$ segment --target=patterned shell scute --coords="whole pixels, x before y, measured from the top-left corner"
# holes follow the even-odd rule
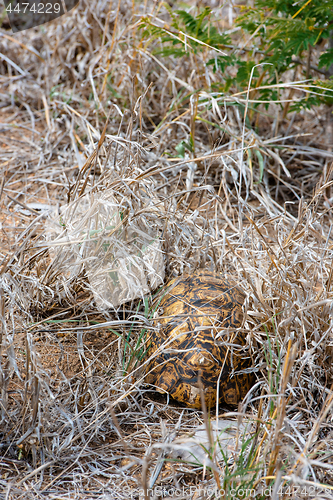
[[[201,408],[201,402],[199,377],[201,379],[206,405],[211,408],[216,404],[218,387],[219,401],[231,405],[236,405],[246,394],[253,384],[254,379],[252,374],[239,372],[251,366],[251,360],[244,348],[246,341],[246,333],[237,330],[243,325],[245,294],[231,281],[211,272],[200,271],[189,276],[184,276],[172,280],[157,299],[156,304],[161,315],[157,318],[160,328],[152,334],[148,354],[150,358],[147,371],[146,382],[155,386],[160,392],[167,392],[175,399],[193,408]]]

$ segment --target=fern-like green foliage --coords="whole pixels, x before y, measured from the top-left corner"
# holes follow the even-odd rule
[[[255,0],[253,7],[247,6],[242,7],[243,14],[236,19],[236,24],[241,27],[253,37],[254,44],[264,54],[260,62],[272,64],[264,68],[268,78],[262,79],[263,86],[276,83],[278,78],[284,73],[300,64],[303,64],[303,73],[306,78],[311,79],[313,68],[312,64],[314,57],[313,48],[332,36],[333,24],[333,0]],[[319,89],[313,94],[306,97],[291,107],[289,111],[301,109],[303,107],[309,108],[322,102],[328,104],[333,94],[330,90],[329,80],[321,81],[320,86],[329,90],[324,91]],[[318,69],[328,70],[333,63],[333,49],[328,49],[320,55]],[[312,84],[319,85],[319,79]]]
[[[235,23],[252,35],[254,34],[259,46],[265,53],[264,61],[273,63],[275,68],[280,74],[291,66],[293,56],[302,57],[309,48],[317,45],[322,39],[329,38],[333,29],[333,0],[313,0],[309,1],[277,0],[255,0],[254,7],[244,6],[242,14]],[[320,67],[327,67],[333,63],[332,50],[328,50],[321,55]]]
[[[205,46],[218,49],[231,42],[229,35],[225,34],[220,34],[216,28],[209,23],[211,10],[207,7],[195,17],[183,10],[177,10],[174,12],[166,5],[172,19],[171,25],[174,30],[169,30],[152,25],[149,20],[145,19],[144,26],[145,30],[144,34],[155,37],[159,36],[162,43],[163,48],[154,52],[166,56],[170,56],[181,57],[187,55],[191,51],[194,53],[204,50]]]
[[[257,101],[266,101],[266,109],[271,101],[278,101],[278,93],[274,85],[282,81],[283,73],[300,65],[304,76],[309,82],[309,93],[300,101],[289,107],[289,111],[307,108],[323,103],[331,105],[333,101],[333,81],[329,79],[325,80],[312,80],[315,66],[322,71],[327,71],[333,64],[333,49],[329,48],[321,53],[318,62],[318,47],[325,45],[325,40],[333,36],[333,0],[254,0],[253,6],[246,5],[241,7],[241,14],[236,20],[236,24],[251,36],[251,45],[246,45],[246,52],[234,45],[228,33],[220,33],[211,20],[211,11],[207,6],[195,16],[184,10],[173,11],[167,6],[172,20],[170,28],[159,28],[146,18],[142,26],[147,36],[160,39],[161,48],[154,52],[163,56],[183,57],[192,52],[193,54],[204,53],[205,63],[222,76],[219,85],[214,83],[214,91],[228,92],[231,87],[235,90],[246,90],[251,76],[251,87],[259,87],[256,95]],[[260,106],[257,102],[254,107]],[[258,63],[262,63],[258,68]]]

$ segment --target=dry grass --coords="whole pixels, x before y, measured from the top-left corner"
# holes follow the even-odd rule
[[[86,498],[214,498],[217,486],[226,490],[225,498],[244,498],[238,488],[253,489],[256,498],[321,498],[333,498],[332,446],[333,442],[332,411],[333,398],[332,269],[332,155],[324,135],[327,121],[325,108],[282,119],[275,103],[261,116],[259,133],[248,130],[237,107],[225,105],[236,100],[249,104],[250,93],[226,98],[207,91],[208,82],[218,81],[218,75],[204,71],[203,55],[181,61],[153,56],[154,41],[146,41],[138,27],[144,14],[168,20],[164,7],[154,3],[138,4],[82,1],[72,13],[43,27],[11,36],[5,24],[0,33],[1,52],[7,55],[0,63],[1,101],[1,259],[0,294],[1,329],[0,348],[1,410],[0,472],[1,498],[81,499]],[[153,327],[149,307],[157,286],[171,276],[206,266],[235,278],[248,295],[248,315],[245,325],[258,381],[248,398],[232,417],[253,422],[252,431],[239,434],[236,446],[228,460],[212,453],[205,465],[178,462],[171,454],[173,440],[207,421],[201,412],[176,406],[144,385],[142,359],[145,338]],[[152,238],[157,244],[158,263],[147,262],[145,296],[110,307],[109,283],[103,281],[103,264],[132,253],[133,235],[141,235],[140,246]],[[177,159],[176,145],[193,137],[193,152]],[[281,102],[287,97],[291,87],[302,89],[305,85],[286,82],[280,89]],[[134,269],[125,286],[135,286],[137,273]],[[107,227],[113,215],[114,227]]]

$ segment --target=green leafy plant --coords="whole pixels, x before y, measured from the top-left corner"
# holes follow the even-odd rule
[[[153,24],[149,18],[144,18],[142,25],[145,36],[161,39],[162,49],[154,51],[164,56],[174,56],[179,57],[187,55],[191,52],[195,53],[203,51],[205,47],[218,48],[223,47],[232,42],[228,34],[220,34],[216,28],[209,23],[211,11],[207,6],[195,17],[184,10],[176,10],[174,13],[169,6],[165,5],[172,19],[171,27],[174,29],[162,28]]]
[[[156,49],[154,53],[167,57],[178,57],[188,56],[190,52],[194,57],[200,53],[207,66],[212,66],[213,71],[221,76],[219,83],[213,83],[211,90],[225,93],[231,91],[246,91],[251,80],[251,87],[258,89],[250,95],[256,98],[256,102],[251,105],[250,114],[262,103],[268,108],[270,102],[279,100],[278,85],[287,71],[294,70],[296,79],[296,71],[301,65],[302,75],[308,82],[304,98],[297,100],[291,107],[289,102],[284,107],[285,115],[290,111],[308,108],[323,103],[331,105],[333,101],[333,80],[328,78],[319,80],[312,77],[314,73],[321,73],[328,77],[330,68],[333,63],[333,51],[331,47],[322,48],[326,40],[332,36],[333,24],[333,0],[310,0],[306,1],[280,0],[255,0],[253,6],[241,6],[241,14],[236,20],[236,25],[243,29],[248,38],[239,46],[233,41],[228,33],[220,33],[212,22],[212,13],[207,6],[195,16],[184,10],[172,11],[167,5],[172,21],[170,26],[158,27],[148,18],[143,19],[142,27],[145,36],[151,40],[159,38],[162,48]],[[213,48],[215,55],[211,58]],[[290,101],[294,90],[290,94]]]
[[[175,148],[177,152],[179,157],[183,158],[185,157],[185,153],[186,151],[193,152],[193,140],[191,136],[189,142],[182,140]]]
[[[303,69],[303,76],[311,81],[313,73],[320,72],[329,75],[329,69],[333,62],[333,50],[329,47],[320,54],[313,48],[319,48],[323,41],[332,37],[333,21],[333,0],[310,0],[306,1],[278,0],[255,0],[253,7],[247,6],[242,7],[243,14],[236,19],[236,24],[250,34],[253,41],[253,49],[261,52],[260,62],[267,63],[262,70],[258,80],[254,82],[254,86],[263,85],[274,85],[286,71],[297,68],[300,64]],[[316,88],[309,88],[309,93],[293,106],[288,106],[287,111],[298,110],[304,107],[310,107],[324,102],[328,105],[327,98],[332,99],[333,95],[331,91],[333,84],[332,80],[313,80],[312,83]],[[318,67],[314,64],[318,58]],[[276,100],[272,93],[271,99]]]
[[[311,60],[311,48],[319,44],[322,40],[330,38],[333,27],[333,0],[323,0],[295,1],[289,0],[255,0],[254,7],[242,6],[243,13],[235,22],[253,36],[259,42],[259,46],[264,52],[263,61],[272,63],[279,74],[289,69],[291,65],[299,64],[301,61],[295,61],[293,57],[306,57]],[[319,59],[318,69],[330,66],[333,62],[333,49],[328,49],[322,53]]]

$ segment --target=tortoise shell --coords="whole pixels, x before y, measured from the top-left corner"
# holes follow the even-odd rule
[[[167,392],[176,400],[193,408],[201,408],[200,377],[207,407],[214,407],[219,396],[219,401],[231,406],[236,405],[243,398],[254,383],[254,375],[245,370],[251,366],[251,360],[244,348],[246,341],[246,333],[237,330],[243,325],[245,294],[231,281],[211,272],[201,271],[189,276],[184,276],[172,280],[157,299],[156,305],[159,309],[159,316],[157,320],[160,325],[159,331],[153,332],[147,354],[151,358],[148,364],[146,382],[155,386],[159,392]]]

